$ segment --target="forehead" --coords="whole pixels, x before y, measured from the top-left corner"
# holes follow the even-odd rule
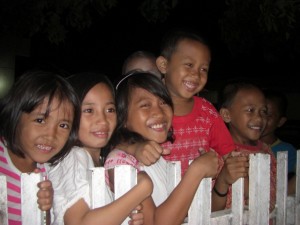
[[[183,39],[179,41],[177,45],[176,50],[175,52],[179,52],[184,53],[188,56],[191,55],[199,55],[203,57],[206,57],[209,61],[211,56],[210,50],[207,45],[204,44],[196,40],[188,39]]]
[[[64,114],[64,116],[73,116],[74,114],[74,107],[72,103],[67,99],[63,99],[56,97],[55,97],[50,101],[52,102],[49,102],[49,98],[45,98],[42,103],[37,106],[33,112],[36,112],[44,114],[45,113],[50,115],[50,114],[58,112]]]
[[[111,99],[113,98],[113,94],[111,89],[107,84],[103,83],[98,83],[92,87],[87,93],[85,96],[83,101],[84,101],[88,100],[93,99],[101,101],[107,98]]]
[[[131,101],[136,101],[134,102],[140,101],[146,98],[150,99],[151,98],[158,98],[157,96],[148,91],[144,89],[139,87],[136,87],[132,89],[130,93],[130,97]]]
[[[259,89],[253,88],[244,88],[239,90],[234,98],[233,102],[248,103],[253,102],[257,103],[266,104],[266,102],[265,98],[263,94]]]

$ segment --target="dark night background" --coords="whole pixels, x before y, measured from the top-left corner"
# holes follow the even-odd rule
[[[226,9],[225,1],[207,0],[180,0],[174,8],[170,10],[166,20],[162,22],[150,23],[141,14],[138,8],[141,1],[120,1],[102,16],[98,14],[96,10],[91,10],[92,20],[92,25],[88,28],[79,31],[75,29],[69,28],[66,37],[63,42],[56,44],[49,41],[47,35],[38,31],[31,39],[30,57],[16,57],[16,72],[17,76],[27,69],[36,65],[59,68],[67,73],[71,73],[86,70],[95,70],[104,72],[113,78],[120,73],[123,60],[133,51],[142,49],[151,51],[158,55],[160,39],[166,30],[173,27],[181,27],[195,29],[210,41],[212,52],[212,61],[207,88],[216,88],[226,79],[234,77],[248,77],[263,83],[274,85],[284,89],[298,90],[297,77],[300,71],[297,65],[299,61],[299,52],[291,59],[287,57],[289,46],[277,46],[287,50],[277,54],[277,59],[270,61],[264,59],[263,47],[256,43],[248,48],[253,48],[250,52],[233,55],[229,50],[227,44],[222,40],[219,20],[223,17]],[[254,36],[258,32],[259,28],[252,25],[248,25],[246,21],[244,26],[249,26],[250,33]],[[244,19],[238,17],[242,24]],[[245,43],[252,43],[245,39]],[[158,5],[163,1],[157,1]],[[239,38],[242,43],[243,37]],[[274,44],[273,49],[278,47]]]
[[[271,2],[266,0],[142,0],[134,0],[130,1],[120,0],[63,0],[57,1],[35,0],[0,0],[0,30],[2,35],[9,32],[23,36],[30,44],[26,54],[15,54],[15,77],[30,69],[41,68],[61,71],[66,75],[77,72],[93,70],[106,73],[112,80],[120,74],[123,61],[131,52],[138,50],[148,50],[158,55],[160,40],[166,30],[176,27],[181,27],[195,30],[202,34],[209,42],[212,52],[212,60],[206,89],[213,92],[229,79],[239,77],[243,77],[256,82],[265,87],[274,87],[284,91],[289,99],[288,123],[284,131],[289,133],[291,141],[299,144],[300,130],[300,111],[299,107],[300,93],[299,83],[300,43],[300,6],[297,0],[275,0]],[[145,8],[140,9],[142,2],[149,3]],[[143,12],[147,12],[149,16],[143,16]],[[160,15],[157,20],[156,14]],[[88,27],[86,21],[90,22]]]

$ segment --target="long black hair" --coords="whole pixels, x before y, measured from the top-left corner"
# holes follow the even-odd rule
[[[132,90],[136,88],[141,88],[146,90],[156,96],[160,98],[168,105],[173,109],[173,105],[172,100],[166,88],[160,79],[151,73],[145,72],[134,71],[122,77],[116,86],[116,99],[117,121],[117,125],[113,135],[109,142],[108,146],[105,149],[106,153],[115,146],[125,141],[129,144],[144,142],[145,140],[141,135],[135,132],[128,130],[126,126],[126,122],[128,117],[128,106],[131,100]],[[173,142],[173,131],[171,127],[166,140]]]

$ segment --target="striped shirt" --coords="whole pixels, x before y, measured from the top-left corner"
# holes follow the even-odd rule
[[[8,217],[9,225],[21,225],[21,183],[20,179],[21,171],[18,170],[14,165],[9,156],[6,146],[4,146],[3,142],[0,141],[0,175],[5,175],[7,180],[7,192],[8,194],[7,198],[8,202]],[[46,171],[44,166],[40,167],[42,173]]]

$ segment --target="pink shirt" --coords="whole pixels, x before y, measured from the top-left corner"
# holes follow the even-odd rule
[[[5,175],[7,180],[8,196],[8,221],[9,225],[20,225],[22,224],[21,219],[21,188],[20,179],[21,171],[20,171],[15,167],[10,158],[7,151],[8,151],[6,147],[4,146],[3,142],[0,141],[0,175]],[[41,163],[40,165],[40,169],[42,173],[45,173],[45,168]]]

